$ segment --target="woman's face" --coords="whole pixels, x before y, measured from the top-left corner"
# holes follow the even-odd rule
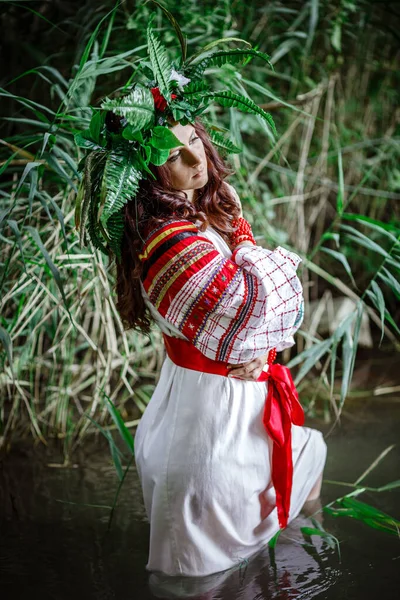
[[[170,150],[170,154],[166,164],[169,172],[173,189],[185,191],[190,201],[193,201],[194,190],[202,188],[207,183],[208,179],[207,160],[204,147],[202,140],[198,137],[193,126],[189,124],[182,126],[179,122],[170,129],[180,141],[182,145]]]

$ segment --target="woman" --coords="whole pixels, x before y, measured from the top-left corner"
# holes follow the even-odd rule
[[[153,319],[164,333],[167,352],[158,384],[136,431],[135,453],[150,529],[149,570],[175,575],[203,576],[228,569],[263,548],[279,529],[297,516],[306,501],[318,498],[327,449],[320,432],[294,424],[303,422],[293,385],[286,413],[267,393],[291,388],[282,366],[273,364],[274,353],[294,344],[292,336],[301,324],[303,312],[302,290],[296,271],[300,258],[282,247],[270,252],[256,245],[249,225],[242,216],[240,202],[235,189],[224,181],[229,172],[209,139],[198,118],[193,124],[170,123],[170,128],[182,145],[170,149],[166,164],[151,168],[156,178],[143,180],[135,201],[124,206],[125,219],[121,262],[117,266],[117,307],[125,325],[147,331]],[[274,429],[277,417],[283,421]]]

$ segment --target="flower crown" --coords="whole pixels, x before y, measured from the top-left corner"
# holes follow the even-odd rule
[[[99,109],[94,109],[88,130],[75,134],[76,145],[89,151],[79,166],[83,173],[77,196],[75,214],[75,224],[80,233],[80,244],[85,246],[85,236],[88,235],[94,247],[109,255],[114,254],[120,260],[124,225],[123,206],[137,195],[140,180],[154,176],[148,165],[160,166],[167,161],[170,150],[182,144],[168,127],[169,122],[192,123],[213,101],[225,107],[235,107],[244,112],[258,115],[264,119],[276,135],[276,130],[272,117],[249,98],[228,90],[212,91],[204,78],[205,69],[210,66],[221,66],[227,63],[242,65],[255,57],[261,58],[272,68],[268,55],[252,48],[247,41],[236,38],[226,38],[214,41],[188,59],[186,39],[172,14],[159,4],[154,2],[161,8],[172,24],[178,36],[181,48],[181,57],[176,63],[170,62],[165,48],[154,33],[151,18],[147,31],[147,44],[150,63],[141,61],[135,74],[137,81],[129,86],[127,95],[112,99],[106,98]],[[213,144],[229,153],[237,153],[242,151],[222,134],[220,128],[206,124],[209,136]],[[248,47],[215,51],[216,46],[232,41],[243,43]]]

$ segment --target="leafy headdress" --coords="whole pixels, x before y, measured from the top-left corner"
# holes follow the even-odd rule
[[[142,61],[135,74],[136,81],[128,87],[128,94],[112,99],[106,98],[99,109],[95,109],[88,130],[76,134],[75,141],[78,146],[89,151],[81,165],[83,173],[77,197],[75,213],[75,224],[80,233],[80,243],[83,247],[87,234],[94,246],[109,255],[113,254],[120,260],[124,225],[123,208],[126,203],[136,197],[141,179],[154,176],[148,165],[160,166],[166,162],[171,149],[182,144],[168,127],[170,122],[191,123],[214,102],[226,107],[235,107],[244,112],[258,115],[263,118],[275,134],[275,127],[271,116],[249,98],[228,90],[211,90],[205,79],[205,68],[212,66],[220,67],[227,63],[244,64],[254,57],[262,58],[272,68],[268,55],[251,48],[247,41],[235,38],[226,38],[214,41],[188,59],[186,40],[176,20],[165,8],[155,2],[164,12],[174,27],[180,42],[181,54],[179,61],[171,62],[165,49],[155,34],[150,20],[147,31],[147,43],[150,62]],[[209,124],[208,133],[213,144],[229,153],[241,151],[232,142]],[[246,44],[246,49],[214,50],[219,44],[235,41]]]

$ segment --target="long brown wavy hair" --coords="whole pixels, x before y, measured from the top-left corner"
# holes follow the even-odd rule
[[[142,264],[139,258],[144,239],[152,230],[171,218],[182,218],[192,222],[200,221],[199,231],[204,231],[209,224],[216,229],[228,243],[228,236],[232,231],[231,220],[239,217],[240,209],[224,181],[227,176],[232,174],[211,142],[202,123],[196,119],[193,127],[203,143],[207,160],[208,176],[208,183],[199,190],[195,190],[194,201],[192,202],[172,188],[167,164],[158,167],[150,166],[155,178],[150,177],[141,181],[139,190],[135,198],[124,206],[124,218],[125,222],[121,252],[121,262],[115,261],[116,275],[115,289],[117,296],[116,306],[125,329],[138,329],[145,333],[149,333],[152,319],[141,294],[141,284]]]

